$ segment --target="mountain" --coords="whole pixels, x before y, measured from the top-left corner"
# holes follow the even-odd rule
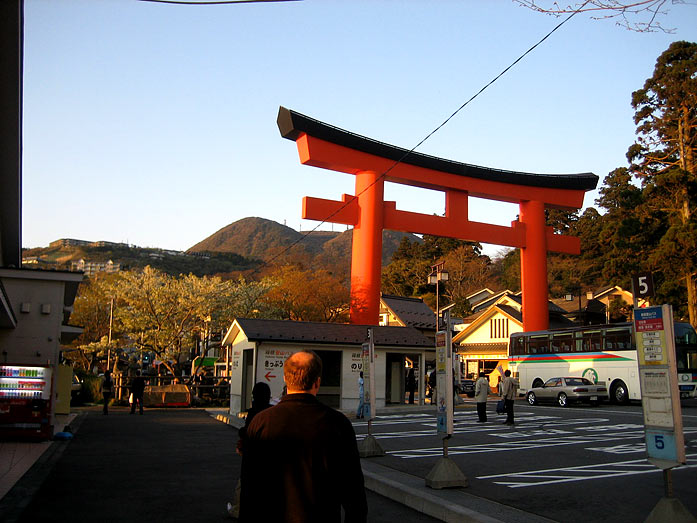
[[[348,268],[350,261],[352,230],[342,232],[318,231],[303,233],[271,220],[255,217],[248,217],[229,224],[190,248],[186,252],[217,252],[234,253],[247,258],[269,260],[288,247],[296,243],[297,248],[292,251],[300,256],[303,251],[321,264],[327,266],[339,264]],[[388,263],[404,236],[413,241],[420,241],[419,237],[409,233],[384,230],[383,235],[383,251],[382,255],[383,265]]]
[[[267,219],[255,217],[248,217],[229,224],[185,251],[189,253],[198,252],[220,252],[235,253],[248,258],[266,259],[272,251],[287,247],[302,238],[302,234],[289,227]],[[310,241],[304,244],[306,248],[314,246],[315,241]]]

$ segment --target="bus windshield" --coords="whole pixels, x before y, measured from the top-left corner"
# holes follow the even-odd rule
[[[678,372],[697,371],[697,334],[692,326],[688,323],[675,323],[676,360]]]

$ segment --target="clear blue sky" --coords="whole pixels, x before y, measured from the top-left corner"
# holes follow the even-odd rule
[[[25,0],[23,247],[37,247],[65,237],[185,250],[226,225],[247,216],[260,216],[307,231],[318,223],[300,220],[303,195],[334,199],[354,191],[354,176],[299,165],[295,144],[280,137],[275,120],[280,104],[333,125],[409,149],[561,20],[533,12],[510,1],[306,0],[300,2],[205,6],[167,5],[125,0]],[[417,150],[432,155],[495,168],[544,173],[595,172],[602,180],[613,168],[626,165],[625,153],[635,134],[630,97],[652,73],[657,57],[675,40],[697,41],[697,6],[676,5],[661,22],[676,33],[636,33],[582,14],[572,19]],[[445,201],[441,193],[389,185],[385,194],[402,210],[442,214]],[[470,219],[508,225],[517,215],[516,205],[472,202]],[[593,206],[597,193],[588,193],[585,206]]]

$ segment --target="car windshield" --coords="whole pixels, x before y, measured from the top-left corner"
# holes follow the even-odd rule
[[[565,378],[565,380],[566,384],[571,386],[586,385],[593,385],[593,383],[589,380],[585,378]]]

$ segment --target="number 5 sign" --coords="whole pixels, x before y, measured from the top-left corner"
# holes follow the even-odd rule
[[[642,273],[633,275],[632,279],[633,291],[635,301],[639,298],[643,299],[654,296],[654,287],[652,275],[651,273]]]

